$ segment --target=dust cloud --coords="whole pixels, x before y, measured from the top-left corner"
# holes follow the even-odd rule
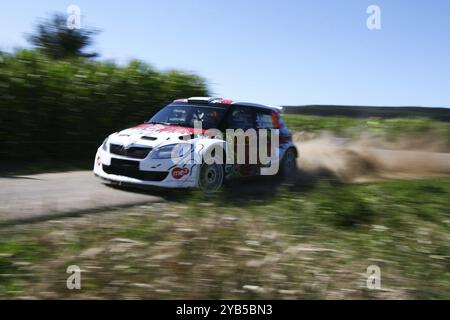
[[[448,143],[442,139],[435,137],[401,137],[392,142],[381,137],[371,136],[364,136],[354,139],[339,138],[328,133],[324,133],[317,137],[307,137],[301,133],[294,134],[294,140],[300,153],[298,160],[298,166],[302,172],[310,174],[327,174],[332,175],[343,182],[363,182],[387,179],[406,179],[450,177],[450,149]]]

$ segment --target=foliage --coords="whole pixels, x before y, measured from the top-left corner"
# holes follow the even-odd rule
[[[55,59],[64,59],[78,57],[85,57],[89,58],[96,57],[98,53],[85,53],[84,49],[93,43],[93,36],[99,32],[85,28],[81,29],[68,29],[66,21],[66,17],[60,14],[56,14],[51,18],[40,23],[36,26],[36,30],[34,34],[28,35],[28,41],[50,58]]]
[[[1,54],[0,59],[0,111],[2,115],[0,119],[0,160],[41,159],[85,159],[93,157],[96,148],[108,134],[145,121],[154,113],[175,98],[208,95],[206,81],[196,75],[177,71],[159,72],[150,66],[140,61],[132,61],[126,66],[118,66],[112,63],[90,61],[82,58],[67,60],[51,60],[38,52],[25,50],[10,54]]]
[[[431,134],[442,137],[450,144],[450,123],[445,121],[439,121],[424,117],[383,119],[379,118],[355,118],[340,116],[332,117],[305,115],[289,114],[285,114],[284,117],[286,124],[292,131],[304,131],[310,133],[319,133],[326,131],[345,137],[357,138],[363,133],[367,133],[382,134],[389,138],[394,139],[403,135],[422,135]]]

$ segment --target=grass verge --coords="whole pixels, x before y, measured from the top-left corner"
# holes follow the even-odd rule
[[[171,202],[33,224],[2,228],[0,235],[0,298],[36,297],[41,298],[117,298],[152,299],[156,298],[203,299],[306,299],[325,298],[329,299],[392,298],[448,299],[450,284],[450,213],[450,180],[391,181],[356,185],[343,185],[330,180],[322,180],[312,185],[287,189],[282,187],[262,193],[225,192],[209,198],[195,192],[185,203]],[[66,290],[66,268],[74,263],[82,269],[82,291]],[[366,286],[368,265],[378,265],[381,270],[381,290],[369,290]]]

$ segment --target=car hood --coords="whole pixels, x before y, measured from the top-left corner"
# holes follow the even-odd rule
[[[153,148],[169,144],[192,140],[200,136],[205,132],[201,130],[188,127],[184,127],[168,125],[152,124],[142,124],[135,127],[131,128],[112,134],[109,138],[109,143],[121,145],[126,147],[135,146],[148,146]]]

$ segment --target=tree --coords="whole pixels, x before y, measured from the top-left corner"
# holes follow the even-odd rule
[[[44,54],[53,59],[62,59],[78,57],[85,57],[90,58],[99,56],[97,53],[87,53],[83,51],[93,44],[93,36],[98,33],[98,31],[89,29],[69,29],[67,26],[67,20],[65,16],[60,14],[54,14],[53,17],[38,24],[35,33],[27,36],[28,41],[43,52]]]

